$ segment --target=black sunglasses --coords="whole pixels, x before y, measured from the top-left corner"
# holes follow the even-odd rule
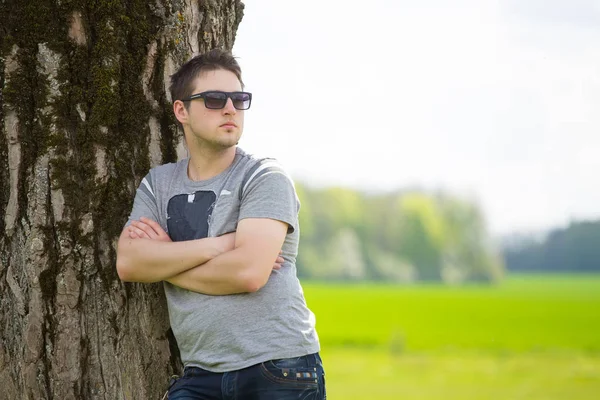
[[[187,98],[180,101],[189,101],[200,98],[204,99],[205,107],[209,109],[221,109],[225,107],[228,98],[231,98],[234,108],[238,110],[245,110],[249,109],[251,104],[252,94],[248,92],[234,92],[212,91],[205,91],[205,92],[194,94]]]

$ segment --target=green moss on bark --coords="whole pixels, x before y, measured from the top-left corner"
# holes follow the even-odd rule
[[[20,123],[20,140],[22,148],[22,164],[32,166],[40,155],[45,154],[52,148],[57,156],[51,160],[53,187],[62,190],[70,221],[69,234],[73,241],[85,245],[92,245],[91,239],[80,234],[79,223],[83,215],[91,211],[96,229],[106,229],[112,235],[118,233],[127,214],[133,194],[131,188],[150,168],[146,146],[149,139],[148,119],[153,112],[160,121],[162,113],[151,109],[143,93],[141,80],[149,44],[156,38],[160,24],[158,17],[153,14],[147,1],[98,1],[44,1],[16,2],[8,18],[8,41],[1,47],[4,55],[16,44],[19,48],[17,56],[19,68],[10,78],[4,95],[6,103],[17,112]],[[40,71],[37,55],[40,42],[61,56],[60,68],[56,74],[61,95],[48,101],[48,79]],[[72,14],[80,11],[87,43],[81,46],[70,39],[68,33]],[[105,161],[110,170],[104,183],[95,179],[97,148],[105,149]],[[26,178],[31,171],[22,169],[20,196],[21,214],[26,206]],[[49,114],[41,112],[47,105],[52,107]]]

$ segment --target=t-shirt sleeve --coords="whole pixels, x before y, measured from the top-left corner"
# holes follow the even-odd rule
[[[281,221],[288,224],[288,233],[291,233],[298,229],[298,213],[300,205],[295,190],[293,181],[277,161],[271,160],[267,160],[259,163],[257,167],[243,187],[240,209],[239,220],[247,218],[268,218]]]
[[[142,180],[136,192],[131,213],[125,225],[125,227],[129,226],[133,220],[138,220],[142,217],[148,218],[160,223],[158,214],[158,209],[152,177],[152,172],[149,172]]]

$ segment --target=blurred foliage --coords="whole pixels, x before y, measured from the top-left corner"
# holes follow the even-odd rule
[[[494,282],[503,277],[503,262],[492,244],[479,209],[474,204],[440,193],[432,194],[414,191],[410,192],[369,195],[349,189],[337,188],[314,189],[297,183],[296,188],[301,203],[300,218],[301,247],[297,262],[299,277],[329,280],[359,280],[409,282],[417,280],[456,283],[475,280]]]

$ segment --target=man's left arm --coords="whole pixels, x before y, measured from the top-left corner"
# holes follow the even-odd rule
[[[272,271],[287,234],[297,229],[297,218],[299,205],[293,183],[277,162],[270,160],[261,164],[259,170],[246,185],[243,194],[233,250],[222,254],[199,266],[168,279],[170,283],[188,290],[211,295],[255,292],[266,284]]]

